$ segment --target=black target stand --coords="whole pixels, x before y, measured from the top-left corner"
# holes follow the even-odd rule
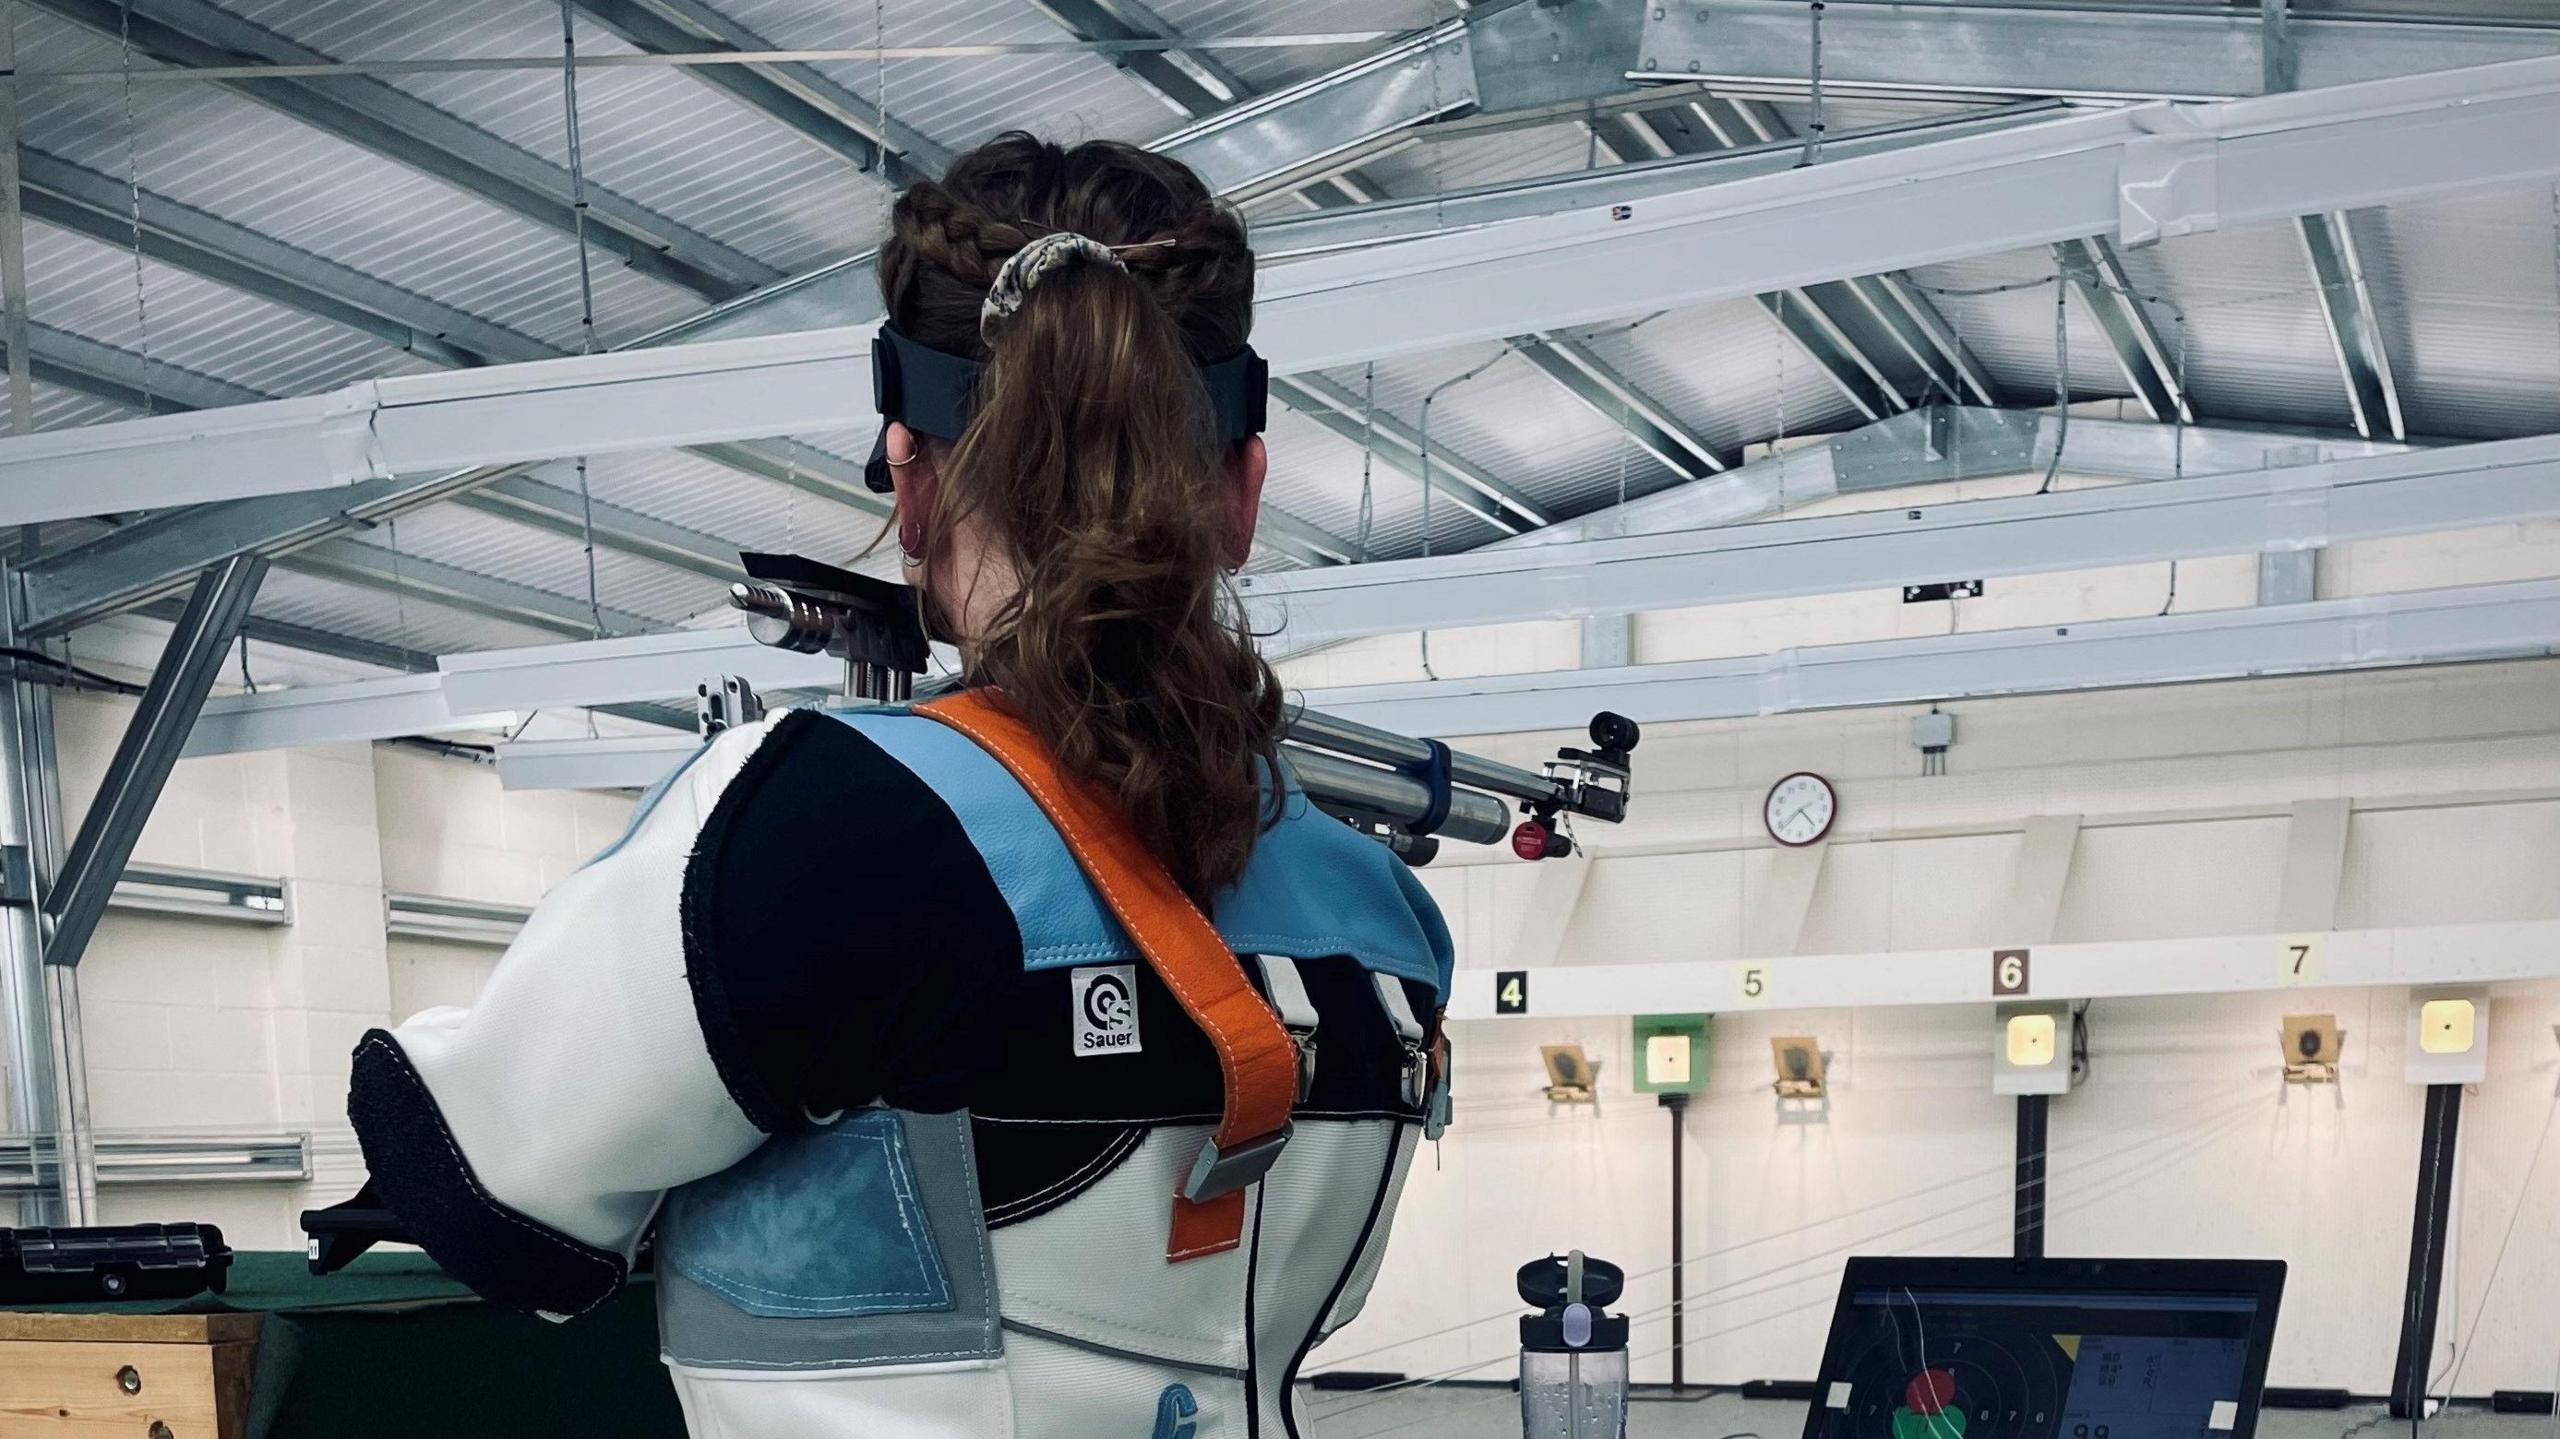
[[[2405,1419],[2423,1415],[2430,1357],[2439,1320],[2463,1087],[2458,1084],[2441,1084],[2428,1087],[2421,1141],[2406,1298],[2389,1412],[2393,1419]]]
[[[2013,1258],[2040,1259],[2045,1256],[2045,1215],[2049,1109],[2051,1095],[2019,1095],[2016,1100],[2016,1153]]]

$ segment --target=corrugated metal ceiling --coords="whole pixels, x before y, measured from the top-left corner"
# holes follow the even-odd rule
[[[2174,370],[2183,361],[2191,390],[2210,399],[2213,414],[2239,420],[2352,430],[2353,417],[2298,227],[2290,223],[2180,237],[2146,249],[2121,251],[2128,277],[2144,296]]]
[[[576,255],[567,237],[216,85],[142,84],[98,85],[30,89],[21,109],[27,144],[565,349],[576,347]],[[2560,218],[2546,189],[2359,214],[2353,222],[2414,431],[2451,438],[2560,431]],[[873,176],[680,69],[603,69],[579,79],[586,156],[593,182],[779,272],[799,272],[870,247],[884,220],[888,192]],[[2124,259],[2185,364],[2205,418],[2343,427],[2348,414],[2319,307],[2291,226],[2183,238]],[[1418,427],[1423,396],[1476,367],[1431,406],[1433,443],[1482,467],[1562,518],[1678,481],[1610,422],[1519,357],[1485,344],[1378,366],[1378,410]],[[1848,427],[1858,416],[1838,388],[1755,302],[1741,299],[1593,329],[1586,346],[1728,456],[1773,437]],[[1045,54],[823,65],[831,80],[954,151],[1015,125],[1057,137],[1155,138],[1184,121],[1104,56]],[[377,341],[154,263],[144,266],[150,358],[246,391],[305,393],[421,363]],[[589,468],[596,498],[738,544],[849,559],[875,536],[877,520],[820,497],[675,453],[598,456]],[[232,12],[317,51],[348,58],[546,54],[558,47],[557,9],[542,0],[225,0]],[[779,48],[1056,42],[1064,32],[1020,0],[718,0],[725,14]],[[2038,251],[1928,268],[1918,282],[1954,292],[1931,299],[2015,404],[2048,403],[2057,373],[2051,255]],[[373,641],[444,651],[549,640],[552,631],[472,615],[418,596],[403,604],[377,591],[280,571],[261,596],[260,613]],[[1408,145],[1362,169],[1394,195],[1425,195],[1611,163],[1578,123]],[[143,350],[129,252],[35,224],[28,233],[36,321],[126,351]],[[448,505],[401,521],[401,551],[584,601],[586,564],[577,541]],[[544,70],[402,76],[388,82],[553,165],[565,160],[558,76]],[[1456,13],[1448,0],[1160,0],[1153,8],[1181,33],[1214,35],[1415,28]],[[1286,411],[1274,412],[1270,503],[1348,540],[1360,534],[1361,447]],[[666,624],[718,608],[719,585],[690,572],[606,552],[597,563],[602,600]],[[703,298],[597,256],[599,324],[609,345],[699,311]],[[113,68],[116,41],[20,6],[20,63],[28,70]],[[1423,547],[1422,489],[1409,475],[1372,463],[1369,543],[1381,555]],[[1319,74],[1352,57],[1336,47],[1212,51],[1215,61],[1263,91]],[[2105,341],[2076,300],[2066,309],[2069,387],[2079,399],[2127,392]],[[91,423],[124,411],[46,383],[35,391],[43,427]],[[1496,536],[1440,493],[1432,508],[1431,548],[1463,548]],[[1859,101],[1830,106],[1832,133],[1910,117],[1924,103]],[[2391,0],[2390,9],[2472,13],[2495,0]],[[580,49],[608,55],[631,47],[581,17]],[[817,441],[858,460],[870,437],[859,427]],[[2367,0],[2297,0],[2300,10],[2372,9]],[[1358,394],[1367,378],[1354,366],[1329,377]],[[387,528],[354,541],[388,547]]]
[[[578,296],[574,250],[567,237],[233,93],[211,85],[146,84],[132,89],[131,122],[119,87],[96,85],[35,87],[22,106],[22,138],[28,146],[250,228],[288,244],[566,348],[576,347]],[[598,318],[606,343],[661,327],[699,308],[699,299],[620,265],[603,264],[595,272]],[[22,6],[17,9],[21,66],[28,69],[112,69],[120,63],[115,41]]]
[[[1451,0],[1295,0],[1280,6],[1265,0],[1159,0],[1150,8],[1175,33],[1186,36],[1308,35],[1371,31],[1410,31],[1453,18],[1463,10]],[[1207,52],[1217,63],[1259,91],[1268,92],[1317,76],[1359,57],[1359,49],[1336,46],[1292,46],[1286,47],[1221,49]]]
[[[892,60],[882,64],[832,63],[819,67],[838,83],[886,108],[893,119],[915,128],[956,152],[1009,128],[1028,125],[1060,140],[1105,137],[1144,141],[1178,126],[1181,118],[1101,56],[1056,53],[973,58]],[[883,0],[869,5],[838,0],[722,0],[722,12],[780,46],[799,48],[1054,43],[1064,38],[1061,30],[1028,5],[970,0]]]
[[[139,298],[133,254],[40,224],[30,224],[25,232],[31,321],[70,332],[164,364],[175,365],[271,396],[308,393],[377,375],[412,373],[428,368],[403,351],[341,327],[148,260],[141,267]]]
[[[2536,187],[2489,192],[2359,214],[2355,229],[2413,431],[2443,437],[2482,438],[2560,431],[2560,189]]]
[[[386,645],[428,656],[474,650],[553,643],[561,638],[553,631],[462,612],[421,596],[402,597],[379,590],[295,572],[289,564],[272,569],[260,585],[255,611],[260,618],[312,628],[371,644]]]

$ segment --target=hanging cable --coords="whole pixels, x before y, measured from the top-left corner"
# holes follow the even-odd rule
[[[237,639],[240,676],[244,692],[253,696],[259,692],[258,687],[250,668],[250,638],[244,633]]]
[[[1447,188],[1445,172],[1439,151],[1435,147],[1431,153],[1431,175],[1434,229],[1446,230],[1445,199]],[[1426,50],[1423,60],[1428,69],[1432,103],[1431,112],[1435,117],[1444,114],[1440,80],[1440,61],[1436,53]],[[1466,0],[1450,0],[1453,18],[1463,23]]]
[[[73,688],[94,689],[130,697],[142,695],[145,687],[111,677],[37,650],[16,646],[0,646],[0,657],[20,665],[35,665],[49,670],[57,677],[50,681],[22,674],[16,677],[29,683],[53,683]]]
[[[405,606],[406,588],[402,573],[403,556],[397,530],[397,519],[395,515],[385,521],[390,544],[396,621],[400,649],[405,657],[415,655],[416,650],[412,640]]]
[[[1628,482],[1632,448],[1631,407],[1622,399],[1620,421],[1619,463],[1616,481],[1615,504],[1619,511],[1618,522],[1623,532],[1624,511],[1628,498]]]
[[[2070,423],[2070,390],[2068,337],[2068,300],[2069,280],[2059,268],[2053,279],[2055,299],[2055,342],[2056,346],[2055,383],[2057,426],[2054,451],[2045,475],[2035,494],[2042,495],[2050,492],[2060,472]]]
[[[143,223],[138,154],[138,120],[133,87],[134,55],[131,36],[132,0],[126,0],[119,6],[119,38],[123,105],[127,127],[128,196],[132,246],[131,253],[138,346],[138,385],[144,416],[157,413],[152,383],[152,365],[143,250]]]
[[[1432,503],[1435,488],[1431,473],[1430,422],[1432,406],[1444,392],[1479,376],[1514,351],[1507,342],[1496,354],[1477,366],[1441,384],[1426,394],[1420,409],[1419,458],[1420,479],[1423,489],[1421,520],[1421,554],[1426,559],[1432,554]],[[1430,655],[1430,631],[1426,628],[1420,632],[1419,643],[1421,665],[1427,679],[1438,680]]]
[[[1365,560],[1369,551],[1374,520],[1374,499],[1372,465],[1374,456],[1375,364],[1372,360],[1364,368],[1363,429],[1363,449],[1355,544],[1361,558]]]
[[[1791,291],[1780,290],[1777,297],[1777,316],[1778,328],[1775,372],[1776,382],[1776,435],[1770,443],[1771,452],[1778,457],[1778,490],[1781,504],[1787,499],[1787,450],[1785,445],[1788,419],[1787,401],[1788,397],[1787,358],[1790,347],[1790,332],[1787,326],[1787,308]]]
[[[798,459],[798,447],[794,445],[786,449],[786,480],[783,496],[783,553],[796,553],[796,502],[800,479]],[[888,526],[884,523],[882,534],[885,536]],[[874,547],[879,542],[875,536]]]
[[[573,0],[561,0],[562,68],[566,145],[570,174],[573,229],[576,251],[580,306],[580,355],[591,355],[596,347],[595,311],[590,253],[587,235],[587,200],[577,97]],[[593,508],[587,457],[582,454],[576,460],[577,487],[581,510],[581,536],[591,621],[595,637],[604,638],[607,632],[602,615],[594,533]]]
[[[2178,340],[2176,362],[2178,393],[2178,402],[2173,413],[2173,477],[2184,478],[2185,441],[2191,408],[2188,374],[2188,343],[2191,326],[2183,309],[2172,306],[2178,326]]]
[[[2168,573],[2167,594],[2161,607],[2154,617],[2166,617],[2174,606],[2178,590],[2179,562],[2173,559],[2169,562]]]
[[[1825,8],[1824,0],[1809,0],[1810,57],[1809,66],[1810,90],[1810,111],[1803,151],[1797,167],[1811,166],[1819,162],[1826,129],[1824,105],[1824,82],[1822,60],[1822,25]]]

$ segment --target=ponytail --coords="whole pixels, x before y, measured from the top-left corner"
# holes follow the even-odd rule
[[[969,428],[937,461],[942,480],[927,535],[939,549],[967,523],[1020,585],[973,641],[970,680],[995,685],[1070,774],[1115,793],[1139,834],[1187,892],[1201,902],[1241,876],[1260,830],[1276,817],[1281,688],[1245,629],[1224,569],[1231,475],[1196,368],[1241,348],[1250,322],[1251,258],[1239,223],[1179,164],[1127,147],[1093,142],[1065,152],[1016,134],[964,155],[943,182],[917,184],[898,203],[880,267],[891,320],[925,344],[985,359]],[[1120,256],[1067,247],[983,334],[980,307],[1005,258],[1041,235],[1063,230],[1094,237]]]

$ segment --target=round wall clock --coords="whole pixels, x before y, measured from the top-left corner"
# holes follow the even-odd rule
[[[1810,772],[1800,772],[1783,777],[1771,788],[1764,802],[1764,822],[1771,837],[1784,846],[1803,847],[1819,841],[1829,832],[1837,813],[1837,795],[1829,780]]]

